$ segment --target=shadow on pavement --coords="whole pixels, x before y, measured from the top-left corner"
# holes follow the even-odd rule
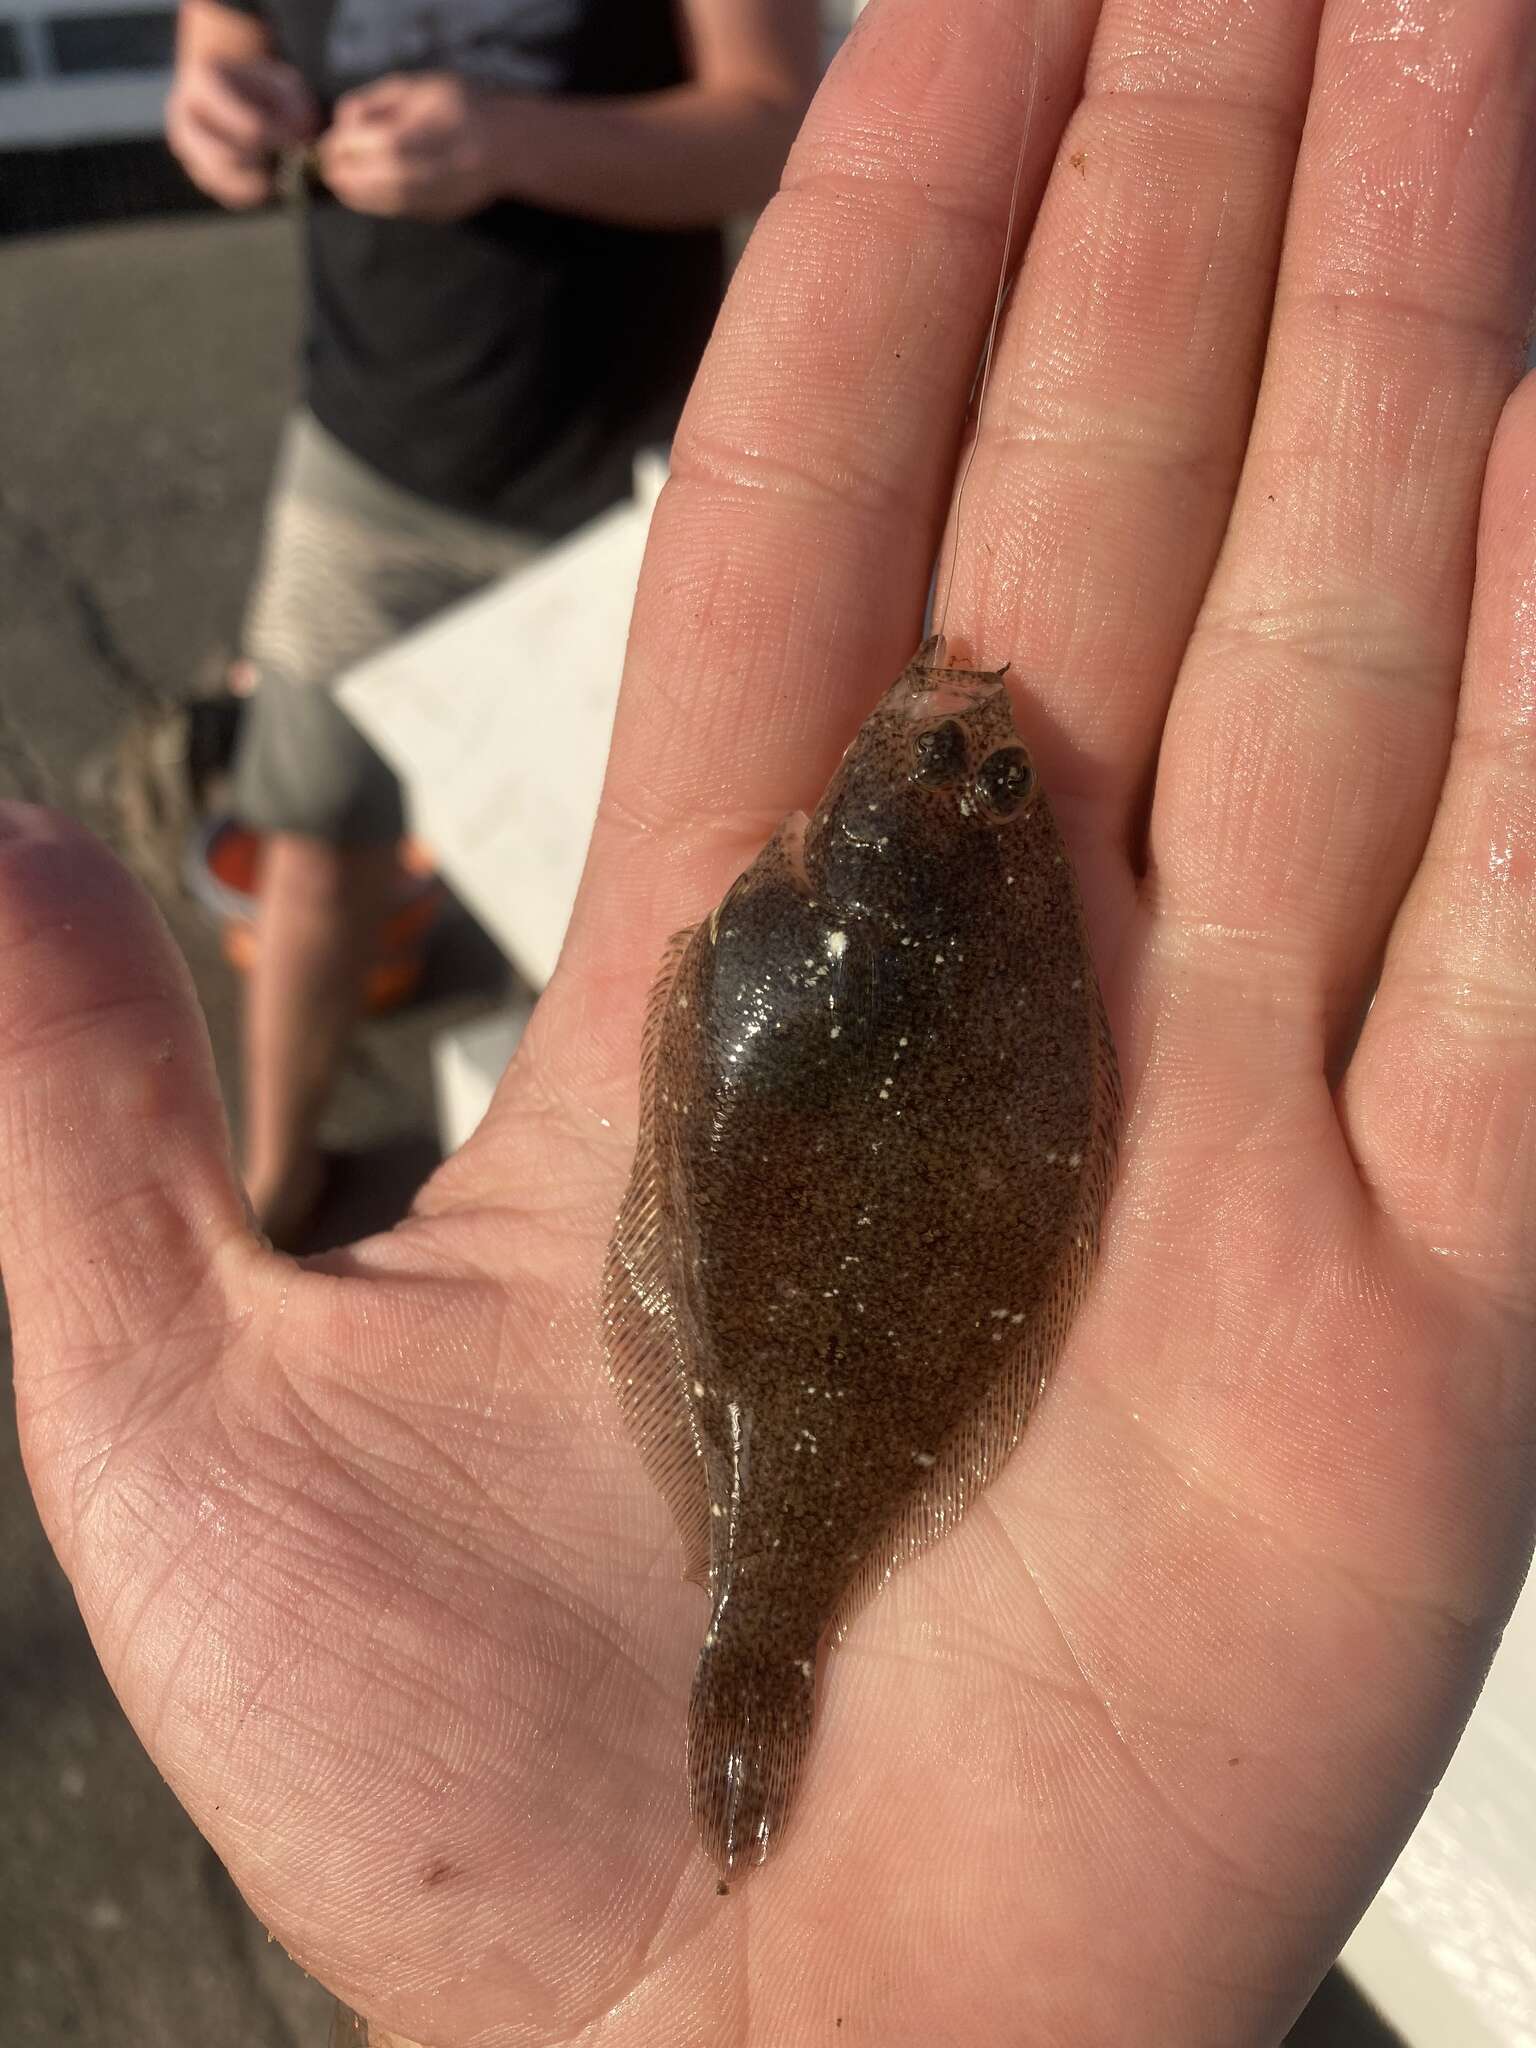
[[[0,235],[46,232],[144,216],[211,212],[214,204],[194,187],[159,138],[0,152]]]
[[[1341,1969],[1331,1970],[1287,2038],[1285,2048],[1405,2048],[1400,2036],[1386,2024]]]

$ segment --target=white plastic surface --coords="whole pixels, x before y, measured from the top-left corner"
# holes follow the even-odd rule
[[[1466,1733],[1425,1815],[1340,1959],[1361,1989],[1414,2048],[1536,2048],[1536,1585],[1526,1586]]]
[[[445,1156],[457,1150],[476,1129],[489,1106],[497,1085],[515,1051],[534,1005],[529,996],[506,1008],[437,1035],[432,1050],[440,1142]]]

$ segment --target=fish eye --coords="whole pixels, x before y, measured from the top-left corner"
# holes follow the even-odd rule
[[[913,764],[910,771],[910,779],[924,788],[941,789],[952,787],[963,779],[967,764],[966,736],[959,722],[952,718],[918,732],[912,742]]]
[[[1027,750],[1022,745],[1010,745],[995,750],[982,761],[974,777],[973,790],[978,803],[987,814],[999,821],[1010,819],[1023,808],[1034,792],[1035,777]]]

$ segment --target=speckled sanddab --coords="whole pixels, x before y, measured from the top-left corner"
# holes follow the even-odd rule
[[[1121,1102],[1116,1065],[1071,866],[1015,725],[1003,673],[948,667],[938,638],[925,644],[865,722],[813,816],[791,815],[710,917],[671,942],[653,990],[644,1040],[638,1151],[607,1263],[605,1310],[611,1370],[629,1426],[680,1527],[687,1574],[706,1587],[711,1604],[687,1720],[692,1807],[706,1848],[727,1877],[767,1855],[789,1811],[809,1741],[819,1651],[905,1558],[953,1525],[1016,1444],[1087,1285],[1112,1176]]]

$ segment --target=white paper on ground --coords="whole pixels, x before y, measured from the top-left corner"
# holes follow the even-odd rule
[[[352,670],[338,688],[341,703],[402,779],[413,823],[446,878],[533,986],[542,988],[553,971],[576,891],[599,796],[640,562],[665,463],[650,456],[636,466],[637,498],[607,512],[522,570],[459,604]]]

